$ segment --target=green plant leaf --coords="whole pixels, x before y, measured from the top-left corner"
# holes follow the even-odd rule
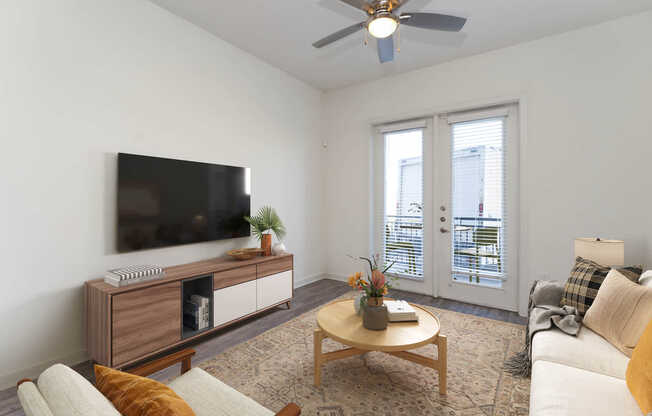
[[[272,231],[280,241],[286,234],[286,229],[276,211],[271,206],[263,206],[258,211],[256,215],[252,217],[245,216],[244,218],[251,226],[252,231],[259,241],[261,240],[264,233],[268,231]]]

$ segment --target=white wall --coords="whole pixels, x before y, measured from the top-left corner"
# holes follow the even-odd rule
[[[471,103],[491,102],[497,97],[523,97],[526,105],[526,127],[521,169],[522,217],[526,231],[520,235],[521,253],[519,300],[521,314],[525,312],[529,283],[537,278],[566,279],[572,264],[574,238],[580,236],[599,236],[626,240],[626,262],[652,264],[652,205],[650,163],[652,152],[652,55],[649,42],[652,37],[652,11],[544,39],[364,84],[326,93],[323,100],[325,116],[324,140],[328,142],[325,182],[327,214],[328,273],[339,276],[349,274],[354,266],[345,255],[369,253],[370,167],[370,125],[375,122],[410,118],[458,108]]]
[[[148,2],[128,0],[8,0],[0,3],[0,193],[0,258],[2,266],[0,298],[0,389],[14,383],[21,376],[34,376],[50,361],[76,362],[85,359],[82,325],[83,281],[101,276],[105,269],[135,263],[175,264],[223,255],[227,249],[256,243],[246,239],[198,244],[119,255],[115,251],[116,152],[125,152],[252,167],[252,210],[269,203],[277,209],[289,229],[285,243],[295,255],[296,280],[311,278],[324,272],[320,235],[321,199],[320,92]]]

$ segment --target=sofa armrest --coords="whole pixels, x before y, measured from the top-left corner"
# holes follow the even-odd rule
[[[542,306],[544,305],[559,306],[562,298],[566,282],[558,281],[536,281],[531,288],[530,299],[530,306]]]
[[[47,403],[34,383],[28,379],[24,379],[18,382],[17,394],[20,404],[24,411],[24,414],[31,416],[53,416],[53,414]]]
[[[275,416],[298,416],[301,414],[301,410],[296,404],[292,403],[290,403],[277,413],[276,414]]]
[[[140,376],[145,377],[176,364],[181,362],[181,368],[180,373],[181,375],[187,372],[191,369],[191,358],[195,355],[196,351],[192,349],[184,349],[184,350],[176,352],[166,356],[157,359],[135,368],[126,370],[129,373]]]

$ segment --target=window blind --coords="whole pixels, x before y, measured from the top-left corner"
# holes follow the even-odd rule
[[[392,130],[389,125],[380,130],[384,140],[383,199],[382,211],[378,217],[382,222],[376,226],[378,232],[382,233],[382,252],[385,264],[396,263],[388,270],[389,274],[406,278],[423,280],[423,240],[424,236],[423,223],[423,140],[425,121],[421,124],[411,124],[409,129],[402,125],[393,126],[404,130]]]
[[[455,117],[447,118],[451,126],[452,184],[452,209],[453,223],[451,251],[453,280],[473,283],[488,286],[501,287],[506,274],[505,269],[509,249],[506,245],[506,232],[508,225],[508,219],[506,215],[505,182],[505,164],[506,156],[505,137],[506,115],[497,117],[457,121]]]

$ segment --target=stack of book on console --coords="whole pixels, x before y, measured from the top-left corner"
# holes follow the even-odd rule
[[[405,301],[397,300],[395,301],[383,301],[387,308],[388,318],[389,322],[414,322],[418,321],[418,317],[414,308]]]
[[[104,275],[104,282],[113,286],[118,287],[163,278],[165,274],[163,268],[153,265],[138,265],[136,266],[131,266],[110,270]]]
[[[199,295],[194,294],[184,301],[184,305],[183,320],[184,326],[188,327],[194,330],[202,330],[208,328],[210,324],[210,299]]]

